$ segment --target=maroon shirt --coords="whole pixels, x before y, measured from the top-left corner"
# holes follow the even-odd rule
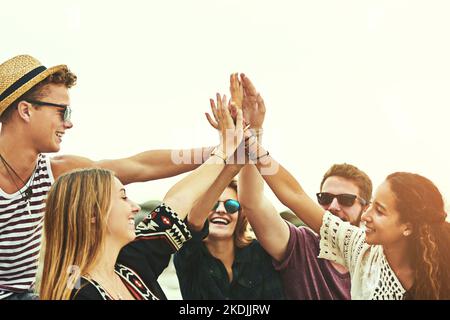
[[[349,300],[351,296],[350,294],[351,282],[349,273],[342,274],[335,269],[329,260],[317,258],[319,254],[319,236],[307,227],[296,227],[290,223],[288,223],[290,234],[289,240],[284,258],[279,262],[273,260],[273,264],[276,270],[280,271],[287,299],[300,300]]]

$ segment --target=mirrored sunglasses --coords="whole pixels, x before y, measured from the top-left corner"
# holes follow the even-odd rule
[[[224,204],[224,207],[227,213],[232,214],[236,212],[240,209],[240,203],[236,200],[232,199],[228,199],[224,201],[217,201],[217,203],[213,206],[212,210],[215,212],[221,202],[222,203]]]
[[[71,110],[70,106],[62,104],[58,104],[47,102],[35,100],[25,100],[28,102],[35,105],[41,106],[45,106],[63,108],[64,110],[63,117],[63,121],[66,122],[70,121],[71,119],[72,110]]]

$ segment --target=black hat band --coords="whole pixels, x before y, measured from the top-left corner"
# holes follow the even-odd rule
[[[0,96],[0,102],[7,98],[10,95],[26,83],[47,69],[45,66],[39,66],[26,74],[19,79],[6,89]]]

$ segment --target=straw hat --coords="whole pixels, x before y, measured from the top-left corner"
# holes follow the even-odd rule
[[[0,65],[0,115],[4,112],[9,105],[35,85],[43,80],[50,75],[67,68],[67,65],[59,65],[48,69],[44,66],[36,59],[28,55],[18,55]]]

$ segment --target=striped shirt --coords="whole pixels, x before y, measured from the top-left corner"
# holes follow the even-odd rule
[[[35,283],[38,264],[39,253],[41,248],[41,243],[45,205],[47,194],[54,180],[51,169],[50,158],[44,155],[39,155],[36,171],[21,190],[13,194],[8,194],[0,189],[0,300],[18,292],[25,292],[31,289]],[[25,190],[31,185],[33,194],[28,205],[24,198]]]

